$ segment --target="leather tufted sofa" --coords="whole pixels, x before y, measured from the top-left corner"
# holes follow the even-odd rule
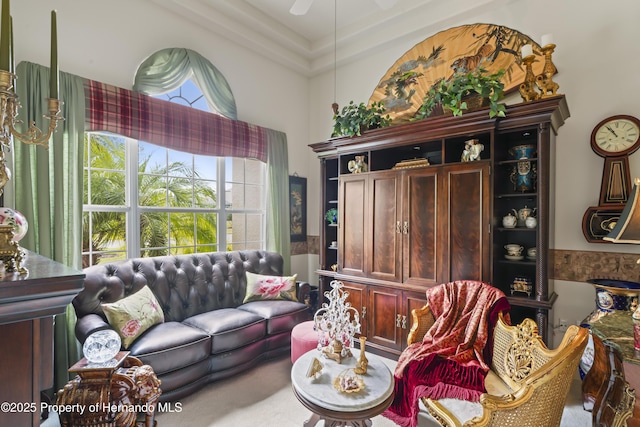
[[[140,258],[89,267],[83,271],[86,275],[83,288],[72,302],[77,315],[76,336],[82,344],[90,334],[99,330],[110,328],[100,304],[116,301],[138,291],[147,284],[163,309],[165,321],[153,326],[134,341],[128,349],[131,354],[152,367],[162,383],[161,401],[172,401],[191,393],[209,382],[228,377],[252,367],[259,361],[290,352],[291,331],[295,325],[311,318],[310,308],[303,303],[309,294],[309,284],[299,282],[297,292],[298,301],[273,300],[244,303],[246,284],[245,272],[282,276],[283,260],[279,253],[250,250],[174,256]]]

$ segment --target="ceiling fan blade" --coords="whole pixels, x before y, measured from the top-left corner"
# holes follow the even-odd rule
[[[294,15],[305,15],[308,11],[310,7],[313,2],[313,0],[296,0],[294,4],[292,6],[290,10],[290,13]]]
[[[385,10],[389,9],[394,6],[397,1],[398,0],[375,0],[375,2],[381,9]]]

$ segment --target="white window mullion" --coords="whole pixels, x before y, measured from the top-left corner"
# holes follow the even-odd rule
[[[226,173],[225,162],[225,158],[219,156],[217,159],[218,170],[216,188],[217,186],[218,202],[218,215],[217,226],[218,248],[219,251],[225,251],[227,246],[227,241],[226,230],[227,226],[226,192],[226,184],[225,179]]]
[[[139,149],[137,140],[127,139],[126,150],[127,167],[126,174],[126,190],[127,204],[129,208],[127,212],[127,224],[126,228],[127,238],[127,255],[129,258],[141,256],[140,249],[140,234],[139,230],[140,218],[140,214],[138,192],[138,159]]]

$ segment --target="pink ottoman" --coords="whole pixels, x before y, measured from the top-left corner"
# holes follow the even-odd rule
[[[292,330],[291,335],[291,360],[293,364],[303,354],[313,349],[317,348],[318,338],[316,331],[314,329],[314,321],[308,321],[297,324]]]

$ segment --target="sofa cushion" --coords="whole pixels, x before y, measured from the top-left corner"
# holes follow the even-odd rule
[[[273,300],[287,300],[296,301],[296,281],[297,275],[283,277],[279,276],[265,275],[256,274],[246,271],[246,294],[243,303],[254,301]]]
[[[199,329],[177,322],[165,322],[152,327],[137,339],[130,348],[131,355],[140,358],[143,363],[151,365],[157,374],[180,369],[205,359],[210,355],[211,337]]]
[[[267,320],[267,334],[272,335],[292,330],[294,326],[303,321],[309,320],[310,314],[308,306],[302,303],[291,301],[280,300],[276,301],[257,301],[244,304],[237,309],[256,314]]]
[[[127,350],[135,339],[152,326],[156,324],[164,322],[164,316],[156,298],[148,286],[145,285],[142,289],[131,295],[115,302],[102,304],[103,311],[109,323],[118,333],[122,340],[122,346]]]
[[[193,316],[184,320],[183,323],[201,330],[212,337],[211,348],[211,353],[214,354],[225,352],[241,347],[264,338],[266,334],[266,320],[258,314],[232,308],[220,309],[205,313]]]

